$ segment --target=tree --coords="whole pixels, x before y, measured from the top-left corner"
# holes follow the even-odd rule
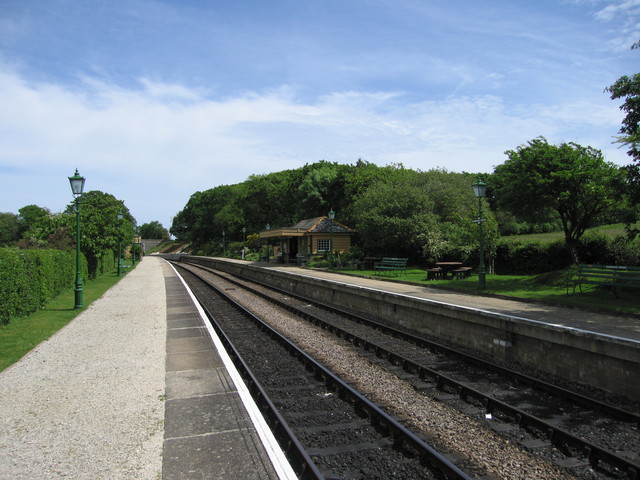
[[[566,244],[570,251],[574,262],[578,263],[577,249],[578,241],[587,229],[597,217],[613,209],[619,197],[620,185],[624,183],[624,171],[613,164],[605,161],[601,152],[591,147],[584,147],[574,143],[564,143],[558,146],[550,145],[544,137],[539,137],[506,153],[509,158],[504,164],[495,167],[492,181],[493,190],[499,206],[528,221],[540,221],[554,214],[558,215],[562,223]]]
[[[0,213],[0,246],[15,244],[20,237],[19,233],[20,227],[17,215],[9,212]]]
[[[125,246],[133,239],[135,220],[121,200],[116,199],[113,195],[97,191],[90,191],[79,196],[80,205],[81,227],[81,250],[87,259],[90,276],[95,276],[98,272],[99,261],[106,251],[117,252],[119,243]],[[68,224],[67,230],[75,233],[75,202],[68,206],[65,212]],[[119,221],[118,216],[119,212],[123,212],[123,219]]]
[[[28,205],[18,210],[18,220],[20,227],[20,235],[24,237],[31,229],[43,219],[51,215],[51,213],[48,209],[34,205]]]
[[[625,99],[620,108],[626,113],[619,131],[621,135],[617,138],[617,142],[627,146],[627,153],[636,163],[626,166],[627,176],[627,184],[626,189],[630,204],[627,210],[627,230],[632,235],[637,234],[638,230],[630,226],[637,221],[640,214],[640,162],[640,72],[629,76],[623,76],[604,90],[611,94],[611,99]],[[632,45],[632,49],[640,49],[640,40]]]
[[[629,147],[628,153],[636,162],[640,162],[640,72],[629,76],[626,75],[621,77],[604,90],[611,94],[611,99],[625,99],[620,107],[626,114],[623,120],[619,133],[622,135],[618,137],[617,141]],[[640,41],[634,44],[631,48],[636,49],[640,48]]]
[[[164,228],[160,222],[156,221],[153,221],[148,223],[142,224],[139,228],[139,233],[142,238],[149,239],[168,239],[169,237],[168,231]]]
[[[477,214],[477,204],[471,186],[475,178],[467,174],[453,173],[444,170],[416,171],[397,165],[393,167],[385,167],[385,176],[371,184],[355,199],[352,209],[355,227],[364,251],[382,256],[401,256],[410,258],[414,261],[423,259],[430,263],[440,259],[451,257],[463,261],[469,261],[478,249],[477,226],[471,221]],[[493,252],[494,238],[498,234],[492,216],[487,213],[492,228],[487,230],[487,253]],[[465,258],[460,259],[460,251]]]
[[[363,249],[368,253],[383,256],[416,258],[421,256],[421,239],[420,235],[436,228],[437,220],[433,214],[433,204],[421,187],[401,182],[380,182],[366,190],[354,203],[353,210],[357,222],[355,226]]]
[[[338,165],[327,162],[322,162],[307,173],[298,188],[298,192],[300,196],[300,205],[303,212],[303,216],[307,218],[318,216],[320,212],[327,212],[332,208],[340,208],[336,203],[337,182],[339,177]]]

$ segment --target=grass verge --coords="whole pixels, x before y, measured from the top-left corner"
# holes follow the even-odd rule
[[[41,342],[49,338],[76,317],[82,310],[74,309],[75,297],[75,290],[71,289],[62,293],[45,305],[43,309],[25,317],[14,319],[7,325],[0,326],[0,372],[16,362]],[[88,281],[84,286],[84,301],[85,309],[94,301],[99,298],[122,278],[114,272],[104,274],[96,279]],[[131,269],[127,268],[125,273]]]
[[[477,294],[488,294],[497,295],[519,299],[539,301],[564,306],[579,307],[611,312],[640,314],[640,305],[638,301],[638,291],[629,289],[617,291],[617,297],[609,289],[593,286],[583,286],[583,294],[578,291],[574,294],[571,288],[567,296],[566,280],[571,270],[564,270],[532,276],[500,275],[486,275],[486,288],[480,288],[477,275],[461,280],[426,280],[426,271],[421,269],[407,269],[404,274],[392,275],[380,275],[371,270],[336,269],[336,272],[395,281],[407,282]]]

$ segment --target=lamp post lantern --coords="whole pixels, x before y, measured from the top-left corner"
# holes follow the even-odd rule
[[[78,169],[76,169],[74,174],[72,177],[68,177],[73,195],[75,196],[76,222],[76,276],[74,292],[75,292],[75,309],[83,308],[83,299],[84,295],[82,279],[80,268],[80,205],[79,196],[83,193],[85,178],[79,175]]]
[[[118,247],[117,272],[117,276],[120,277],[121,275],[121,239],[119,234],[118,236]],[[121,231],[121,221],[123,217],[123,213],[121,211],[117,214],[118,224],[118,230]]]
[[[484,236],[483,225],[486,220],[482,215],[482,199],[486,194],[486,184],[479,177],[478,180],[472,185],[474,194],[478,199],[479,210],[478,217],[474,222],[479,225],[479,285],[482,289],[486,287],[486,271],[484,259]]]

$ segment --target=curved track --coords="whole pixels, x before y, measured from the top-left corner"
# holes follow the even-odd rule
[[[182,273],[203,306],[214,326],[239,366],[243,368],[245,378],[265,411],[270,411],[270,422],[300,478],[336,478],[371,479],[393,477],[411,479],[472,479],[468,475],[410,431],[302,351],[281,335],[227,296],[222,288],[214,288],[209,281],[181,269]]]
[[[459,407],[477,417],[491,420],[491,427],[518,441],[530,449],[542,452],[552,449],[558,464],[580,470],[587,466],[598,474],[594,478],[638,478],[638,453],[640,416],[554,385],[452,350],[424,339],[365,318],[324,305],[313,305],[307,299],[295,299],[289,294],[275,291],[251,282],[234,280],[225,275],[226,279],[246,288],[311,321],[364,349],[370,357],[382,360],[417,388],[442,401],[455,404],[464,401]],[[514,431],[513,425],[521,427]]]

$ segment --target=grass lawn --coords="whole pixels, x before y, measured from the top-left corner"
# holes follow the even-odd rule
[[[74,309],[75,297],[74,289],[70,289],[52,300],[42,309],[26,317],[11,320],[9,324],[0,326],[0,372],[17,361],[41,342],[47,339],[71,321],[82,311]],[[105,274],[94,280],[88,281],[84,286],[84,305],[86,309],[92,302],[100,297],[123,277],[119,277],[115,272]],[[123,273],[129,272],[130,268],[126,268]],[[125,265],[130,264],[125,261]]]
[[[486,275],[486,289],[479,288],[477,275],[472,275],[469,279],[459,280],[426,280],[426,271],[421,269],[407,269],[405,274],[391,275],[378,275],[372,270],[337,269],[336,272],[355,275],[368,276],[393,281],[398,281],[415,283],[433,287],[451,289],[476,294],[492,294],[530,300],[542,301],[561,305],[582,307],[617,312],[640,314],[640,302],[638,302],[638,292],[633,290],[619,291],[617,297],[607,289],[598,288],[594,286],[583,286],[583,295],[578,292],[567,295],[565,283],[569,270],[565,270],[532,276],[500,275]]]

